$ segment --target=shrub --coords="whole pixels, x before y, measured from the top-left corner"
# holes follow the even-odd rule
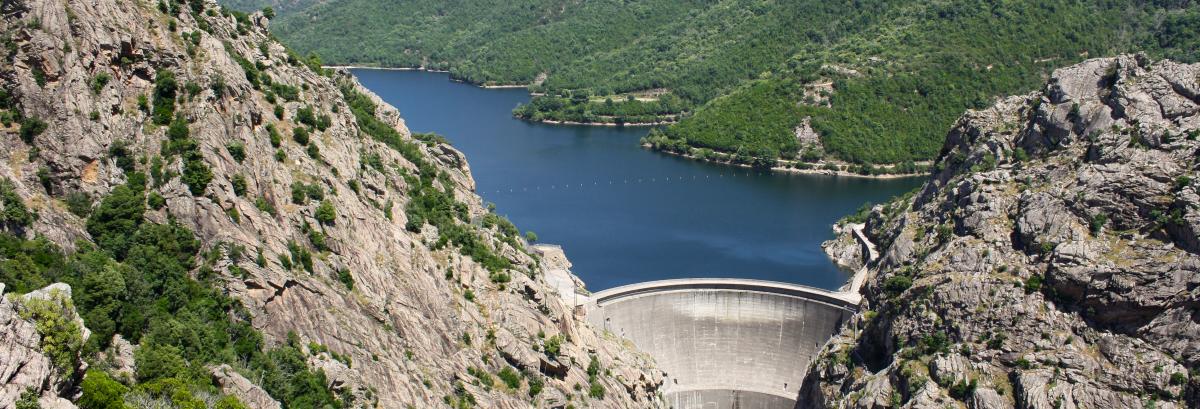
[[[272,147],[279,148],[281,145],[281,136],[278,131],[274,124],[267,124],[266,127],[269,136],[269,140]]]
[[[256,198],[255,203],[256,208],[271,215],[272,216],[276,216],[276,210],[274,206],[268,201],[264,197],[260,197]]]
[[[543,350],[548,357],[553,358],[557,357],[560,352],[562,344],[564,340],[563,335],[554,335],[545,341]]]
[[[13,183],[8,178],[0,178],[0,211],[0,227],[10,226],[25,227],[32,223],[33,219],[33,215],[28,210],[21,198],[16,192]]]
[[[244,161],[245,157],[245,145],[240,142],[232,142],[225,147],[229,153],[236,161],[240,163]]]
[[[106,373],[97,369],[89,369],[86,374],[81,385],[82,393],[78,402],[80,409],[125,409],[124,396],[128,392],[128,388],[113,379]]]
[[[1044,278],[1040,275],[1035,274],[1025,281],[1023,286],[1026,293],[1029,294],[1035,292],[1040,291],[1043,283]]]
[[[148,196],[148,204],[151,209],[158,210],[162,208],[166,204],[165,199],[162,195],[157,192],[151,192]]]
[[[110,250],[118,258],[122,258],[129,246],[133,235],[141,224],[145,209],[143,193],[140,188],[136,189],[127,184],[119,186],[110,193],[93,212],[86,225],[87,230],[97,244],[102,248]]]
[[[477,379],[479,384],[488,390],[494,386],[494,379],[489,373],[482,369],[474,367],[468,367],[468,373]]]
[[[331,202],[327,200],[323,200],[317,208],[315,214],[315,218],[321,223],[327,225],[334,225],[336,217],[336,212]]]
[[[93,93],[98,94],[102,91],[104,87],[108,84],[112,77],[106,72],[101,72],[91,79],[91,86]]]
[[[40,119],[35,117],[26,117],[21,122],[19,133],[21,140],[28,144],[32,143],[34,138],[44,132],[47,128],[48,124]]]
[[[351,273],[348,269],[342,269],[338,270],[338,280],[345,285],[348,290],[354,290],[354,279]]]
[[[528,394],[531,397],[535,397],[540,394],[544,387],[544,382],[539,375],[535,374],[529,377],[528,383],[529,387]]]
[[[498,372],[498,376],[509,389],[520,389],[521,379],[520,374],[511,368],[506,366]]]
[[[527,241],[532,243],[538,241],[538,237],[536,233],[532,231],[528,231],[525,233],[525,237]]]
[[[246,192],[247,186],[247,182],[245,177],[241,174],[237,174],[232,177],[231,181],[231,185],[234,192],[237,196],[244,196]]]
[[[895,297],[901,294],[912,286],[912,279],[903,275],[893,275],[885,280],[883,284],[883,291],[890,297]]]
[[[1107,216],[1103,214],[1099,213],[1092,216],[1089,221],[1089,229],[1092,235],[1098,235],[1102,230],[1108,220]]]
[[[180,355],[184,352],[174,345],[151,344],[141,346],[135,350],[136,376],[139,382],[144,382],[184,375],[190,373],[187,361]]]
[[[21,302],[20,318],[34,322],[37,331],[41,339],[42,352],[51,360],[59,374],[66,376],[73,374],[80,357],[80,351],[83,345],[83,338],[81,329],[75,320],[76,316],[73,303],[68,296],[56,290],[51,290],[48,299],[32,298]]]
[[[605,396],[605,389],[602,384],[597,381],[591,381],[590,383],[588,395],[593,398],[602,400]]]
[[[65,202],[69,211],[77,216],[82,218],[86,217],[90,214],[92,202],[91,197],[82,192],[73,192],[66,195],[64,199]]]
[[[153,105],[153,118],[155,123],[161,125],[165,125],[170,123],[174,114],[174,103],[177,96],[178,85],[174,75],[171,71],[163,69],[158,71],[156,74]]]
[[[977,382],[976,378],[969,381],[965,380],[960,380],[952,385],[949,389],[950,396],[961,401],[965,401],[973,397],[976,389],[977,389]]]
[[[188,186],[190,192],[195,196],[201,196],[213,178],[213,174],[210,169],[204,161],[198,158],[193,158],[185,161],[185,165],[182,177],[183,182]]]
[[[300,127],[296,127],[293,131],[293,140],[302,145],[308,145],[310,137],[308,136],[310,135],[306,128]]]
[[[39,397],[37,392],[32,388],[28,388],[23,391],[18,399],[15,403],[14,409],[41,409],[40,403],[38,401]]]

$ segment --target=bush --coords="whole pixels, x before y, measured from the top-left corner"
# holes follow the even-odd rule
[[[245,145],[240,142],[233,142],[225,146],[227,150],[233,159],[240,163],[244,161],[245,157]]]
[[[41,409],[38,393],[32,388],[28,388],[23,391],[18,399],[15,403],[14,409]]]
[[[342,269],[338,270],[338,280],[345,285],[348,290],[354,290],[354,279],[351,273],[348,269]]]
[[[86,226],[88,232],[99,247],[110,251],[118,258],[122,258],[130,245],[131,238],[141,224],[145,209],[143,193],[140,188],[136,189],[127,184],[119,186],[112,191],[109,196],[105,198],[88,219]]]
[[[193,196],[201,196],[213,178],[213,174],[211,170],[203,160],[196,158],[185,160],[185,165],[182,177],[183,181],[188,187]]]
[[[19,132],[21,140],[28,144],[32,144],[34,138],[44,132],[48,128],[48,124],[40,119],[35,117],[27,117],[22,120]]]
[[[968,381],[964,379],[952,384],[949,390],[950,396],[964,402],[973,397],[976,389],[977,389],[977,381],[975,378]]]
[[[231,185],[234,192],[237,196],[244,196],[246,192],[247,186],[247,182],[245,177],[241,174],[237,174],[232,177],[231,181]]]
[[[317,220],[321,224],[334,224],[337,218],[337,212],[334,208],[334,205],[328,200],[322,200],[318,206],[316,214]]]
[[[165,198],[157,192],[152,191],[148,196],[148,204],[151,209],[158,210],[165,206],[166,202]]]
[[[1102,230],[1108,220],[1107,216],[1098,212],[1097,214],[1091,217],[1089,221],[1089,229],[1092,235],[1098,235]]]
[[[80,351],[83,345],[82,331],[77,322],[73,302],[68,296],[56,290],[51,290],[48,299],[33,298],[21,302],[20,317],[33,322],[41,339],[42,352],[50,359],[60,375],[67,377],[74,373],[80,358]]]
[[[1043,282],[1044,278],[1040,275],[1035,274],[1025,281],[1023,286],[1026,293],[1028,294],[1033,293],[1039,291],[1042,287]]]
[[[86,374],[81,385],[82,393],[78,402],[80,409],[125,409],[124,396],[128,392],[128,388],[113,379],[106,373],[97,369],[89,369]]]
[[[605,389],[602,384],[597,381],[591,381],[590,383],[588,395],[595,399],[604,399],[605,395]]]
[[[564,340],[563,335],[554,335],[545,341],[543,350],[548,357],[553,358],[557,357],[560,352],[562,344]]]
[[[893,275],[885,280],[883,284],[883,291],[890,297],[895,297],[901,294],[912,286],[912,278],[902,275]]]
[[[4,178],[0,178],[0,211],[0,227],[14,226],[19,227],[25,227],[32,223],[33,219],[33,214],[29,212],[23,201],[15,191],[15,187],[11,180]]]
[[[66,195],[64,201],[69,211],[77,216],[82,218],[86,217],[90,214],[92,202],[91,197],[82,192],[73,192]]]
[[[98,94],[102,91],[104,87],[108,84],[111,79],[111,76],[105,72],[101,72],[91,79],[91,86],[93,93]]]
[[[529,387],[528,394],[531,397],[535,397],[540,394],[544,387],[544,382],[539,374],[534,374],[529,377],[528,383]]]
[[[498,376],[509,389],[513,389],[515,390],[520,388],[521,380],[520,374],[511,368],[506,366],[498,372]]]
[[[302,145],[308,145],[310,138],[309,133],[306,128],[300,127],[296,127],[293,131],[293,140]]]
[[[153,117],[154,123],[161,125],[166,125],[171,123],[174,113],[174,105],[177,95],[178,85],[174,75],[171,71],[163,69],[156,72],[153,106]]]

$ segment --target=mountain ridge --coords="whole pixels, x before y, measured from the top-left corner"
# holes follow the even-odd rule
[[[75,369],[66,391],[29,379],[39,394],[96,399],[100,385],[123,392],[125,399],[161,399],[180,406],[184,395],[163,394],[162,388],[181,388],[190,394],[232,394],[246,382],[217,382],[210,371],[241,373],[264,388],[274,402],[240,396],[241,404],[304,406],[317,396],[339,406],[411,407],[436,404],[499,407],[595,402],[596,406],[654,406],[661,378],[647,358],[588,327],[545,281],[545,266],[520,238],[515,227],[483,206],[462,153],[436,139],[409,133],[398,113],[344,72],[323,70],[271,39],[264,15],[231,13],[210,2],[162,3],[107,0],[71,4],[33,0],[5,3],[3,28],[7,62],[0,70],[6,125],[0,133],[6,209],[28,209],[27,216],[4,221],[3,242],[50,249],[31,265],[0,270],[10,292],[29,292],[55,280],[67,281],[96,346],[78,350],[78,362],[93,362],[92,370]],[[120,274],[97,283],[95,271],[75,266],[92,259],[114,266]],[[261,372],[274,367],[291,368],[312,378],[281,381]],[[132,366],[113,366],[95,355],[120,356],[130,350]],[[124,282],[131,287],[97,299],[104,285]],[[163,286],[134,290],[140,273]],[[139,310],[157,319],[145,321],[130,315]],[[195,304],[175,305],[167,299],[191,299]],[[254,342],[262,351],[244,349],[242,341]],[[4,253],[5,262],[21,259],[19,253]],[[205,332],[228,324],[231,332]],[[187,298],[173,291],[190,288]],[[310,396],[296,389],[312,387]]]

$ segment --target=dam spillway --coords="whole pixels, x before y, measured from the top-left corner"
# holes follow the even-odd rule
[[[727,408],[764,409],[793,408],[810,362],[828,340],[857,310],[857,296],[785,283],[742,279],[681,279],[646,282],[614,288],[593,294],[586,308],[588,321],[594,326],[631,342],[654,359],[665,374],[664,398],[676,409],[723,409]]]

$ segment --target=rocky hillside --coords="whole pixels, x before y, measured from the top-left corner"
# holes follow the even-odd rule
[[[872,209],[864,231],[882,255],[866,262],[871,276],[864,290],[866,310],[821,353],[801,393],[807,407],[1132,408],[1200,408],[1200,198],[1196,182],[1200,127],[1200,66],[1129,56],[1091,60],[1055,71],[1044,91],[1000,100],[992,108],[966,113],[950,132],[931,180],[913,195]],[[828,248],[838,255],[855,242],[845,238]]]
[[[0,24],[0,199],[1,250],[0,277],[12,292],[26,292],[52,281],[70,281],[93,340],[77,351],[94,368],[84,377],[78,367],[64,372],[75,381],[26,383],[38,395],[90,400],[101,390],[121,391],[127,404],[139,406],[181,383],[196,396],[231,396],[252,407],[307,407],[295,376],[272,384],[273,373],[314,374],[311,386],[334,394],[333,406],[426,407],[654,407],[661,378],[646,358],[589,328],[544,280],[544,267],[520,238],[516,228],[481,204],[463,155],[438,138],[410,134],[397,112],[345,74],[311,66],[271,38],[264,15],[229,13],[210,1],[103,0],[79,2],[19,0],[4,2]],[[187,368],[190,378],[168,368],[164,362]],[[13,403],[6,391],[1,407]],[[120,289],[98,294],[117,282]]]

